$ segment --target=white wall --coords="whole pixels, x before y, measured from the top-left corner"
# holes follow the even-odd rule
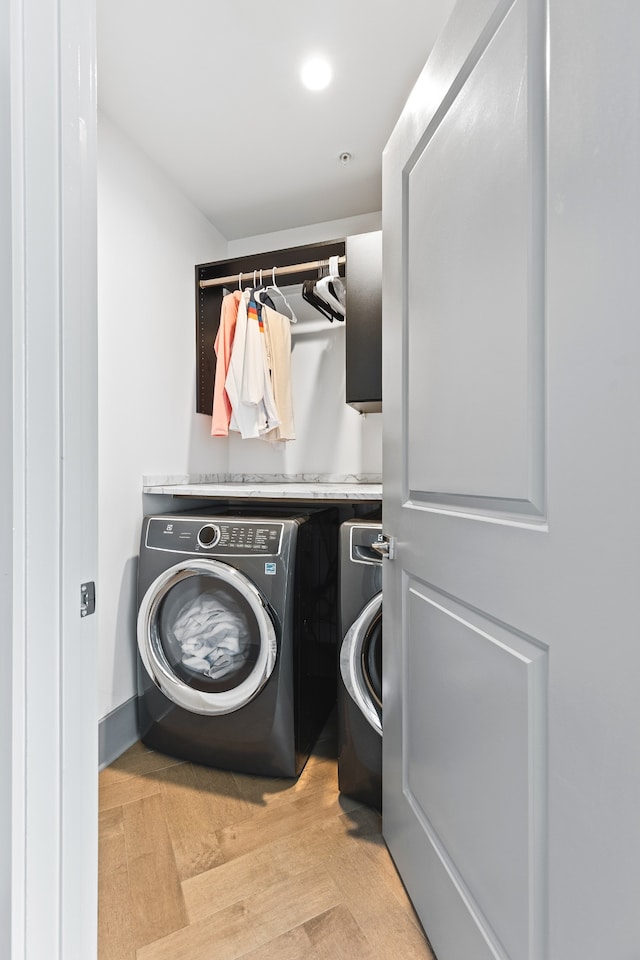
[[[316,243],[328,240],[338,239],[350,235],[380,230],[382,217],[381,211],[372,213],[330,221],[228,241],[228,257],[238,257],[266,251],[273,251],[297,245]]]
[[[99,619],[99,716],[103,716],[135,694],[135,577],[142,509],[142,475],[226,472],[227,464],[226,446],[212,444],[206,419],[195,414],[195,321],[194,264],[226,256],[227,243],[219,232],[103,114],[99,115],[98,168],[99,475],[100,486],[99,513],[100,556],[97,607]]]
[[[285,444],[272,445],[260,440],[243,440],[233,434],[228,441],[230,473],[351,475],[382,474],[382,414],[361,415],[345,404],[345,331],[342,325],[327,321],[301,298],[298,286],[293,297],[284,289],[300,321],[293,328],[292,371],[294,411],[297,439]],[[234,257],[338,238],[380,229],[381,214],[373,213],[229,242],[229,256]]]

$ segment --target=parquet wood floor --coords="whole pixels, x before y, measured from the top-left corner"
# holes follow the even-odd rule
[[[138,742],[100,775],[99,922],[99,960],[393,960],[433,960],[433,956],[382,839],[378,814],[338,794],[334,727],[328,725],[298,781],[265,779],[205,768],[151,751]]]

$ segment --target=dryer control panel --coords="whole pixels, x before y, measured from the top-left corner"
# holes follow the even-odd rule
[[[275,556],[280,553],[284,524],[270,521],[251,521],[234,518],[203,518],[160,517],[149,519],[145,544],[147,548],[184,554],[217,556],[215,557],[259,555]]]

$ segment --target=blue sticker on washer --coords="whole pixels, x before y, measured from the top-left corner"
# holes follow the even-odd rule
[[[276,562],[265,562],[265,575],[276,575]]]

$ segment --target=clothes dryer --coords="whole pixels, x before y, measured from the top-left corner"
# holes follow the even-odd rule
[[[331,511],[319,510],[292,515],[265,507],[243,510],[146,516],[143,523],[138,572],[138,717],[142,742],[155,750],[203,764],[264,776],[298,776],[335,701],[337,636],[335,552],[337,548],[337,523]]]
[[[353,520],[342,524],[340,530],[340,595],[342,640],[339,662],[338,689],[339,752],[338,765],[339,789],[343,793],[380,810],[382,799],[382,559],[371,546],[382,538],[382,523]]]

